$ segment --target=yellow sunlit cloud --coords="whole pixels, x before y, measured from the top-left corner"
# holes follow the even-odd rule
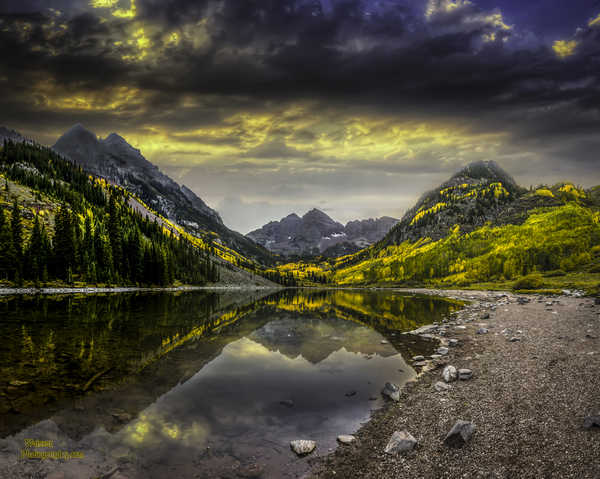
[[[90,5],[94,8],[110,8],[116,5],[119,1],[120,0],[91,0]]]
[[[132,38],[127,41],[127,44],[136,48],[137,52],[134,54],[127,54],[122,56],[122,59],[128,61],[139,61],[144,60],[147,56],[152,45],[152,43],[146,35],[145,27],[141,27],[136,29],[132,36]]]
[[[553,47],[554,52],[561,58],[565,58],[570,56],[574,54],[578,43],[576,40],[569,40],[567,41],[563,40],[559,40],[554,42]]]
[[[598,14],[598,16],[594,19],[589,22],[588,25],[589,26],[591,27],[598,26],[600,27],[600,14]]]
[[[47,82],[41,82],[36,85],[36,96],[35,100],[37,106],[55,110],[69,110],[75,113],[79,112],[108,111],[118,114],[122,110],[129,112],[134,111],[143,113],[145,102],[148,98],[148,94],[138,89],[125,86],[121,86],[94,92],[67,92],[60,89],[55,83]]]
[[[130,0],[130,4],[128,9],[122,8],[117,8],[111,11],[111,13],[114,17],[121,18],[135,18],[137,12],[135,0]],[[113,9],[119,5],[120,0],[90,0],[90,6],[94,8],[108,8]]]
[[[137,12],[136,9],[136,5],[135,0],[130,0],[130,8],[128,9],[118,9],[112,12],[112,15],[119,18],[133,18],[135,17]]]

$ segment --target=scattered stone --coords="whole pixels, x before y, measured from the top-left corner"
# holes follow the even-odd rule
[[[398,402],[400,398],[400,388],[395,384],[388,382],[387,382],[384,387],[382,391],[382,395],[387,397],[394,401]]]
[[[413,361],[423,361],[425,359],[424,356],[420,355],[417,355],[412,358]]]
[[[411,434],[406,431],[397,431],[393,433],[393,434],[385,449],[385,453],[395,455],[401,453],[405,453],[411,451],[417,445],[417,441]]]
[[[449,349],[445,347],[441,347],[437,349],[436,353],[442,355],[447,355],[449,351]]]
[[[442,358],[442,355],[438,354],[434,354],[430,355],[430,357],[432,360],[436,360]]]
[[[458,375],[457,371],[455,367],[451,365],[447,365],[444,369],[442,373],[443,380],[447,383],[449,383],[456,380],[458,376]]]
[[[428,365],[429,364],[425,361],[421,361],[414,363],[413,366],[418,367],[424,367]]]
[[[436,329],[437,329],[438,326],[434,324],[430,324],[432,325],[426,325],[419,328],[410,332],[410,333],[415,334],[421,334],[428,333]]]
[[[280,400],[279,404],[285,406],[289,408],[294,407],[294,401],[290,399]]]
[[[459,380],[468,380],[472,378],[473,374],[472,370],[465,368],[458,370],[458,376]]]
[[[316,442],[311,440],[294,440],[289,443],[291,448],[297,455],[302,456],[309,454],[315,450],[316,446]]]
[[[459,340],[457,339],[450,339],[448,340],[448,344],[450,347],[454,347],[458,345],[459,344]]]
[[[512,337],[508,340],[511,342],[519,342],[521,339],[518,337]]]
[[[447,435],[444,440],[444,444],[449,447],[460,448],[464,446],[471,438],[475,429],[475,425],[469,421],[458,420],[452,428]]]
[[[490,331],[488,329],[484,328],[480,328],[477,330],[477,334],[486,334]]]
[[[381,344],[389,344],[389,341],[385,340],[381,340]]]
[[[350,391],[345,394],[346,397],[351,397],[356,395],[358,393],[355,391]]]
[[[435,383],[434,387],[437,392],[443,392],[447,391],[451,389],[451,387],[450,385],[440,381],[439,381]]]
[[[586,429],[590,429],[593,427],[600,427],[600,416],[587,416],[584,420],[583,427]]]
[[[487,313],[482,316],[481,317],[482,320],[490,319],[490,315],[491,314]]]
[[[460,326],[456,326],[455,329],[460,330],[466,330],[466,326],[462,326],[462,325]]]
[[[343,444],[349,444],[355,441],[356,439],[356,437],[352,435],[340,435],[338,436],[337,437],[337,441]]]

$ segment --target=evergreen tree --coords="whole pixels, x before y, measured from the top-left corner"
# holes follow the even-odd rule
[[[18,283],[20,283],[22,279],[23,253],[23,240],[22,223],[20,209],[17,201],[15,198],[11,214],[11,223],[12,245],[14,258],[13,267],[13,279]]]
[[[7,279],[11,280],[14,278],[15,264],[16,260],[11,231],[5,215],[4,209],[0,206],[0,279]]]

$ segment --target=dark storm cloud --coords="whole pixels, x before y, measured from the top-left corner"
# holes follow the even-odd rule
[[[326,0],[170,0],[2,1],[0,16],[0,124],[21,128],[46,142],[77,121],[103,133],[116,130],[140,139],[140,146],[154,161],[173,167],[180,162],[193,169],[195,156],[210,165],[215,190],[235,183],[228,170],[219,181],[218,165],[236,165],[235,171],[261,171],[263,192],[269,182],[285,184],[286,173],[301,181],[316,181],[334,191],[341,182],[373,181],[368,194],[377,195],[377,175],[387,175],[390,188],[403,175],[431,175],[418,186],[427,186],[465,161],[491,154],[529,180],[542,173],[550,180],[566,169],[575,177],[597,182],[598,127],[600,98],[600,25],[589,25],[600,12],[600,2],[569,2],[569,13],[556,2],[497,0]],[[433,125],[430,133],[412,137],[411,131],[424,124]],[[160,136],[164,146],[152,148],[143,142]],[[268,175],[278,161],[288,166]],[[393,132],[400,130],[401,146],[396,143]],[[189,178],[203,177],[191,171]],[[286,194],[272,189],[272,195]]]

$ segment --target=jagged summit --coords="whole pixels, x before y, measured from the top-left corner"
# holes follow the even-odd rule
[[[60,154],[83,167],[87,171],[125,188],[139,197],[151,208],[171,220],[184,226],[194,233],[209,232],[217,233],[223,243],[245,255],[262,260],[269,260],[268,253],[239,233],[229,230],[223,223],[218,213],[212,209],[190,189],[178,184],[162,172],[142,155],[141,151],[128,143],[126,139],[117,133],[111,133],[103,140],[80,124],[76,124],[58,139],[53,148]]]
[[[287,216],[278,221],[272,221],[260,228],[247,234],[248,237],[272,251],[285,256],[308,256],[322,254],[334,256],[355,252],[381,239],[398,220],[387,217],[386,218],[351,221],[346,226],[336,221],[319,209],[313,208],[301,217],[294,213]],[[342,243],[344,247],[336,247]]]

